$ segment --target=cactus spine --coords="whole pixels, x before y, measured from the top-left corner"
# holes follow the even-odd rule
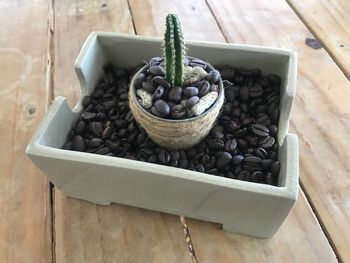
[[[166,18],[166,29],[164,37],[164,52],[166,72],[166,77],[169,82],[176,86],[183,86],[183,80],[184,62],[186,54],[185,49],[183,36],[182,31],[181,24],[177,16],[173,14],[168,14]]]

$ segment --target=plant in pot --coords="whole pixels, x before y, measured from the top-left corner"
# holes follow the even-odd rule
[[[186,56],[179,22],[176,16],[170,14],[166,19],[166,31],[164,39],[125,35],[116,33],[94,32],[88,37],[74,66],[81,84],[81,97],[74,108],[70,109],[64,97],[58,96],[53,102],[27,148],[27,154],[48,177],[58,189],[68,196],[106,205],[112,202],[180,215],[223,224],[223,229],[255,236],[266,237],[273,235],[285,219],[296,200],[298,191],[298,148],[296,136],[288,134],[288,123],[295,90],[296,68],[295,56],[291,51],[262,47],[190,41],[185,42],[190,56]],[[135,67],[146,58],[149,62],[134,75]],[[159,58],[159,47],[164,44],[164,58]],[[214,68],[205,61],[210,61]]]
[[[177,16],[173,14],[169,14],[166,18],[166,29],[164,37],[164,58],[155,57],[151,59],[149,64],[145,66],[136,73],[131,83],[131,87],[129,93],[129,102],[131,110],[137,121],[144,128],[151,139],[159,145],[169,149],[186,149],[197,144],[205,138],[208,134],[219,113],[224,100],[224,94],[222,81],[220,77],[220,73],[209,64],[196,58],[187,57],[186,54],[181,24]]]

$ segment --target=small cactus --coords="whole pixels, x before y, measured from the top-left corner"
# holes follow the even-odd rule
[[[166,77],[168,81],[172,83],[172,85],[182,87],[183,83],[184,60],[186,55],[183,36],[182,31],[181,24],[178,18],[175,14],[168,14],[166,18],[166,28],[164,38],[164,52],[166,73]]]

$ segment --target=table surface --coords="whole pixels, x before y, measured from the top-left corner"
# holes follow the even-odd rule
[[[103,0],[94,1],[84,0],[18,0],[4,1],[0,2],[0,161],[0,262],[218,262],[350,262],[350,82],[350,1],[306,0],[302,1],[214,0]],[[300,148],[300,194],[295,206],[276,235],[268,240],[224,232],[219,225],[177,216],[114,204],[110,206],[100,206],[66,197],[51,185],[42,172],[37,169],[24,154],[25,147],[53,98],[58,95],[65,96],[73,106],[79,96],[79,84],[73,70],[73,64],[83,42],[91,31],[110,31],[151,36],[162,36],[164,27],[164,16],[171,11],[181,16],[186,39],[253,44],[294,49],[298,55],[298,74],[297,93],[293,107],[290,130],[298,135]],[[317,39],[322,45],[321,49],[314,49],[304,44],[307,37]],[[189,231],[190,237],[184,235],[184,228]]]

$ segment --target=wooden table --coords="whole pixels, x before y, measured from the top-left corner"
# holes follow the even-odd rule
[[[56,0],[15,0],[9,1],[1,0],[0,5],[0,166],[0,262],[193,262],[350,262],[350,33],[350,2],[338,0],[270,1],[244,0],[175,0],[104,0]],[[298,55],[298,85],[291,123],[291,131],[298,134],[300,142],[300,196],[293,210],[276,235],[269,239],[260,239],[229,233],[221,230],[219,225],[186,218],[195,255],[192,257],[183,232],[183,222],[176,216],[118,205],[102,206],[67,198],[49,184],[48,179],[23,155],[26,145],[54,96],[64,95],[73,106],[79,95],[79,85],[73,70],[73,63],[83,42],[91,31],[112,31],[144,35],[159,36],[163,34],[164,16],[171,11],[177,13],[182,19],[186,39],[255,44],[294,49]],[[322,45],[322,49],[314,49],[304,44],[306,37],[317,38]]]

